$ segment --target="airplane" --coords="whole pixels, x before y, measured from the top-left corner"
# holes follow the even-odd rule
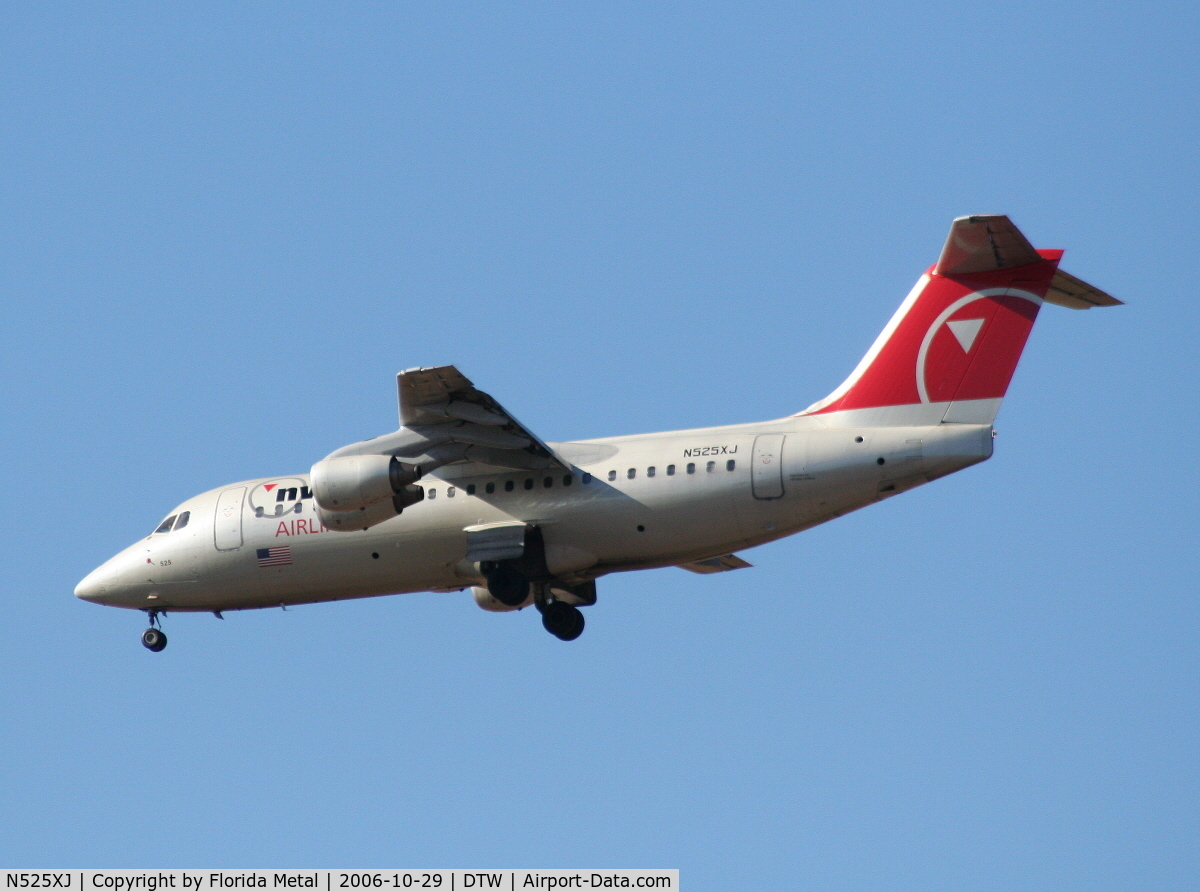
[[[569,442],[544,442],[453,366],[411,369],[398,374],[399,429],[337,449],[303,474],[240,481],[197,495],[175,508],[152,532],[87,575],[74,591],[83,601],[144,611],[150,619],[141,643],[155,653],[168,644],[159,618],[169,612],[232,611],[424,591],[453,592],[469,589],[482,609],[501,613],[534,606],[548,632],[565,642],[579,637],[585,625],[581,608],[597,603],[596,579],[617,572],[675,566],[703,575],[750,567],[737,553],[799,532],[986,460],[993,454],[994,420],[1039,310],[1047,302],[1075,309],[1120,305],[1121,301],[1058,269],[1062,250],[1036,250],[1005,215],[977,215],[955,219],[937,262],[925,272],[849,377],[829,395],[796,414],[766,422]]]

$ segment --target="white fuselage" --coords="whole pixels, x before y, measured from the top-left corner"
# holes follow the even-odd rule
[[[420,480],[427,497],[390,520],[362,531],[329,531],[318,519],[305,474],[245,481],[196,496],[175,509],[191,518],[185,527],[151,535],[112,558],[79,583],[78,596],[101,604],[155,611],[223,611],[423,591],[460,590],[483,582],[477,563],[467,562],[467,527],[518,522],[541,529],[549,572],[565,582],[589,580],[611,572],[682,564],[726,554],[784,537],[990,457],[993,433],[989,424],[932,424],[925,426],[853,427],[854,412],[830,416],[799,416],[768,423],[671,432],[550,445],[572,471],[503,471],[475,463],[448,465]]]
[[[1005,215],[977,215],[955,219],[937,262],[924,273],[845,382],[799,414],[770,422],[548,445],[453,365],[406,369],[396,375],[399,427],[392,433],[342,447],[314,464],[309,474],[245,481],[197,496],[180,506],[150,535],[87,575],[75,592],[87,601],[148,611],[150,624],[141,643],[155,653],[167,645],[157,617],[169,611],[222,611],[425,591],[458,591],[469,587],[478,606],[496,613],[535,605],[547,632],[566,642],[580,637],[586,620],[579,609],[596,603],[596,579],[608,573],[673,565],[703,574],[749,567],[735,552],[793,534],[991,457],[994,419],[1043,303],[1079,308],[1120,305],[1120,301],[1057,268],[1062,251],[1034,248]]]

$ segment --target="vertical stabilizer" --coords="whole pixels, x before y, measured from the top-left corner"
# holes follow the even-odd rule
[[[945,422],[988,424],[994,419],[1048,289],[1069,279],[1088,291],[1089,300],[1072,303],[1051,298],[1054,302],[1082,306],[1118,304],[1115,299],[1057,271],[1061,250],[1035,250],[1007,216],[967,216],[954,221],[938,262],[921,278],[853,373],[832,393],[800,414],[818,415],[854,411],[856,424],[923,424]]]

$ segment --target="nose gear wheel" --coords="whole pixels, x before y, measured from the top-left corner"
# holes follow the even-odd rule
[[[159,615],[160,611],[151,609],[146,611],[151,626],[142,633],[141,639],[142,645],[153,652],[161,652],[167,645],[167,637],[160,627]]]
[[[167,636],[160,629],[153,627],[149,627],[143,632],[141,638],[142,644],[149,650],[153,652],[160,652],[167,646]]]

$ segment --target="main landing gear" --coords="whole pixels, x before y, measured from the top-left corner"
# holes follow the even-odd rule
[[[542,622],[545,629],[560,640],[569,641],[576,639],[582,634],[585,624],[584,616],[576,606],[556,598],[547,582],[531,583],[529,577],[512,565],[498,562],[485,564],[483,569],[487,583],[487,589],[492,598],[508,607],[519,608],[529,603],[531,585],[533,590],[532,602],[542,616]],[[593,583],[588,593],[590,598],[582,602],[588,604],[595,602]]]
[[[497,601],[509,607],[518,607],[525,603],[529,593],[530,582],[526,577],[514,568],[502,564],[490,569],[486,576],[488,592]]]
[[[150,610],[146,612],[149,617],[150,626],[141,634],[141,642],[147,649],[153,652],[160,652],[167,646],[168,640],[164,632],[159,628],[158,611]]]
[[[548,584],[542,583],[535,586],[534,604],[541,614],[543,627],[551,634],[563,641],[576,640],[582,633],[585,626],[584,616],[577,607],[555,597]]]
[[[576,639],[582,634],[585,624],[585,620],[581,611],[577,607],[552,598],[543,606],[539,601],[538,606],[542,614],[542,622],[545,629],[560,640],[569,641]]]

